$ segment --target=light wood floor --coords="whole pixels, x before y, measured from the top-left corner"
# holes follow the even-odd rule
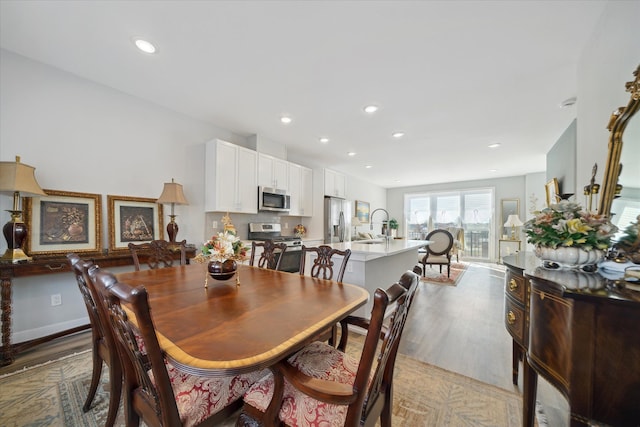
[[[472,263],[455,287],[422,282],[412,307],[410,317],[404,331],[400,352],[417,359],[504,389],[522,392],[522,371],[517,388],[511,382],[511,338],[504,326],[503,317],[504,291],[504,267],[494,264]],[[90,331],[85,331],[38,347],[20,354],[12,365],[0,368],[0,375],[57,358],[63,355],[90,348]],[[568,426],[568,405],[560,394],[540,377],[538,389],[538,399],[542,404],[549,426]]]

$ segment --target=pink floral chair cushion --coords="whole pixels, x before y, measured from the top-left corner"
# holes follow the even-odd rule
[[[339,426],[344,425],[347,409],[346,405],[329,404],[312,398],[297,390],[285,380],[283,400],[279,416],[280,420],[289,427],[314,427]],[[353,384],[358,366],[358,360],[322,342],[314,342],[287,360],[289,363],[305,374],[316,378],[348,384]],[[244,396],[244,402],[263,412],[266,411],[273,394],[274,383],[273,374],[269,372],[269,374],[253,385]]]
[[[249,388],[253,384],[271,372],[267,369],[241,375],[224,377],[208,378],[187,374],[179,370],[169,363],[165,363],[176,400],[177,407],[183,426],[188,427],[196,425],[225,408],[240,398]],[[148,374],[153,383],[153,373],[149,369]]]

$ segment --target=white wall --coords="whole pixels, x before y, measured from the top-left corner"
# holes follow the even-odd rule
[[[611,114],[621,106],[626,106],[631,96],[625,90],[625,82],[633,80],[632,73],[640,62],[640,1],[622,1],[620,2],[609,2],[598,25],[598,29],[582,53],[577,70],[577,107],[578,117],[577,140],[577,178],[575,194],[582,195],[582,188],[589,183],[594,162],[598,164],[597,183],[602,183],[607,155],[609,132],[606,128]]]

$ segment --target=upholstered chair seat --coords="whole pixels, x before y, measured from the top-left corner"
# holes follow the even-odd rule
[[[358,367],[357,359],[325,343],[317,341],[312,343],[296,354],[288,359],[289,364],[310,377],[352,385],[355,379]],[[283,424],[293,427],[300,426],[340,426],[344,425],[348,406],[323,402],[312,398],[299,391],[286,381],[279,417]],[[271,400],[274,387],[274,379],[273,374],[269,374],[251,387],[244,397],[245,403],[265,412]],[[301,416],[305,420],[305,424],[300,424],[297,419]]]
[[[185,373],[172,366],[170,362],[165,362],[180,418],[184,427],[196,426],[218,413],[240,399],[252,384],[268,374],[268,370],[258,371],[242,375],[206,378]],[[148,371],[150,378],[154,381],[152,372]]]

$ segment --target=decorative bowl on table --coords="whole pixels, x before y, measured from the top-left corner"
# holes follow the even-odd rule
[[[207,268],[209,273],[211,277],[217,280],[227,280],[233,277],[237,270],[237,265],[236,260],[228,259],[223,261],[213,260],[209,262]]]

